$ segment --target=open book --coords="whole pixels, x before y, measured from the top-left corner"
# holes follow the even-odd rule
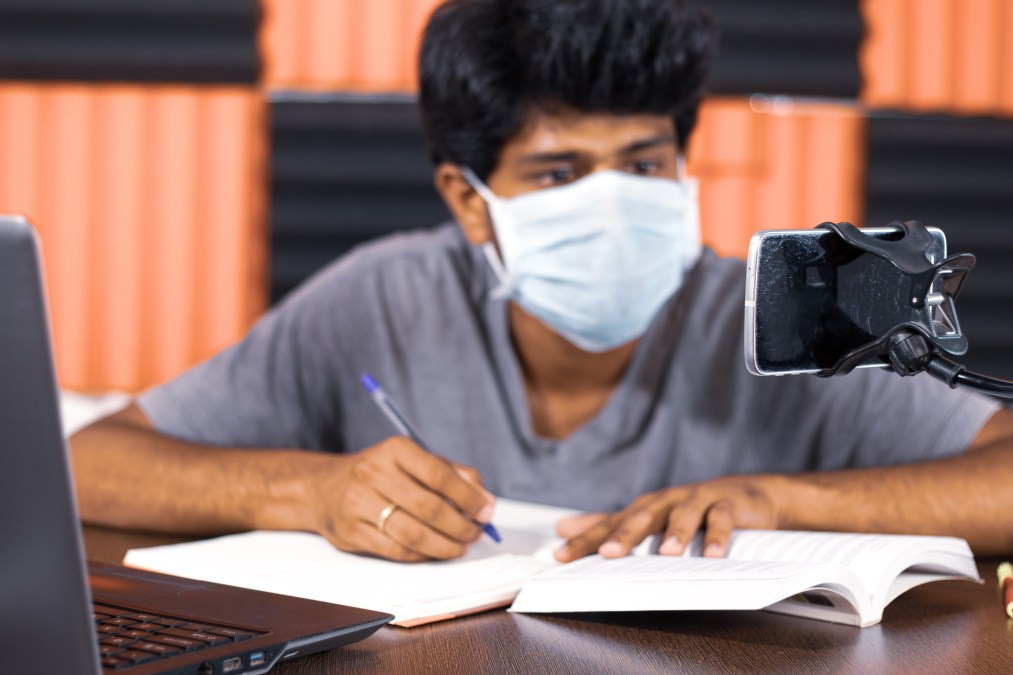
[[[763,609],[866,627],[879,621],[884,607],[901,593],[929,581],[948,579],[980,580],[971,551],[964,540],[948,537],[744,530],[735,532],[727,559],[699,558],[699,540],[681,558],[655,555],[657,541],[649,540],[628,557],[609,561],[594,555],[568,564],[555,563],[551,552],[562,543],[554,534],[555,520],[574,511],[499,499],[494,520],[504,539],[500,546],[483,537],[461,560],[415,564],[395,563],[336,551],[318,535],[296,532],[253,532],[203,541],[128,551],[124,564],[165,573],[325,601],[366,607],[395,614],[394,625],[411,626],[511,604],[512,611],[533,612],[747,609]]]
[[[980,580],[970,548],[964,540],[948,537],[791,531],[741,530],[734,532],[727,558],[715,559],[699,557],[702,542],[698,538],[683,557],[639,554],[644,547],[625,558],[608,560],[594,555],[544,572],[526,581],[511,610],[521,612],[547,612],[760,609],[864,627],[880,622],[885,606],[905,591],[927,582],[948,579]]]

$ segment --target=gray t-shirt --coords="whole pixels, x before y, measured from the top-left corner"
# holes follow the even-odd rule
[[[622,380],[601,412],[562,441],[534,436],[520,368],[509,333],[505,301],[489,298],[495,280],[480,252],[451,224],[430,231],[396,235],[363,246],[327,267],[264,317],[241,342],[139,398],[139,405],[159,431],[188,440],[224,446],[300,448],[353,453],[393,435],[392,427],[360,385],[360,374],[370,372],[414,424],[435,453],[477,469],[493,494],[589,510],[614,510],[648,491],[728,474],[822,470],[912,462],[961,452],[999,406],[988,398],[950,389],[926,375],[906,379],[879,369],[865,369],[840,378],[751,376],[743,360],[744,264],[738,259],[721,259],[707,249],[681,289],[660,312],[641,341]]]

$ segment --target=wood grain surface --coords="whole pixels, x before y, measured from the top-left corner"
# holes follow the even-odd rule
[[[1013,620],[1006,620],[994,585],[996,560],[981,560],[978,568],[986,583],[939,582],[905,593],[886,609],[882,624],[863,629],[762,612],[687,612],[609,613],[574,615],[518,615],[499,610],[416,628],[385,627],[365,641],[282,665],[271,671],[280,675],[348,673],[415,673],[449,675],[461,673],[550,673],[554,674],[639,673],[1013,673]],[[176,542],[187,538],[85,527],[85,544],[90,559],[118,563],[128,548]]]

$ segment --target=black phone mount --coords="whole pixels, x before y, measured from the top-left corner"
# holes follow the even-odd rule
[[[851,224],[826,222],[817,227],[832,231],[851,247],[883,258],[891,263],[896,274],[894,283],[907,288],[913,319],[898,324],[874,340],[840,356],[834,365],[816,373],[822,377],[847,374],[860,365],[878,360],[885,362],[899,375],[908,376],[926,371],[954,388],[959,384],[993,395],[1013,398],[1013,383],[972,373],[942,354],[961,355],[967,352],[967,340],[961,331],[954,303],[968,273],[975,265],[975,257],[968,253],[955,254],[940,261],[933,261],[929,253],[935,241],[927,228],[917,221],[897,221],[889,225],[898,229],[901,236],[896,239],[881,239],[868,236]]]

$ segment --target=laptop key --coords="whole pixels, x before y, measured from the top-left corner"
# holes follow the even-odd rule
[[[179,648],[164,644],[160,644],[148,641],[142,641],[130,646],[134,649],[151,652],[160,656],[167,656],[181,651],[181,649]]]
[[[124,615],[128,618],[140,622],[157,621],[161,619],[162,617],[155,615],[144,613],[132,613]]]
[[[140,624],[135,624],[128,627],[132,630],[135,630],[151,632],[156,632],[162,630],[167,626],[155,623],[138,623]]]
[[[160,632],[159,635],[166,636],[174,636],[190,640],[195,640],[203,642],[210,645],[217,644],[231,643],[231,639],[221,636],[186,630],[175,628],[171,628]]]
[[[109,645],[100,645],[99,651],[101,657],[113,656],[127,650],[122,647]]]
[[[128,626],[137,623],[136,621],[123,617],[114,618],[103,620],[100,623],[107,625]]]
[[[124,630],[124,628],[116,625],[101,624],[96,626],[97,633],[104,634],[115,634],[119,633]]]
[[[138,640],[124,637],[116,635],[105,637],[100,640],[100,644],[107,645],[124,647],[132,644]]]
[[[160,634],[146,640],[149,642],[177,647],[186,651],[194,651],[209,646],[205,642],[194,640],[190,640],[177,636]]]
[[[123,637],[128,637],[137,640],[145,639],[152,636],[152,633],[140,630],[131,629],[118,634]]]
[[[160,658],[157,655],[150,652],[135,650],[130,650],[117,655],[116,658],[136,664],[142,663]]]
[[[230,628],[215,628],[207,632],[212,634],[234,639],[234,640],[239,641],[245,640],[253,637],[252,633]]]
[[[157,617],[149,621],[152,623],[156,623],[164,627],[176,627],[181,626],[186,624],[187,622],[179,620],[166,617]]]
[[[112,657],[107,657],[101,659],[101,664],[103,668],[109,668],[118,669],[133,665],[133,662]]]
[[[218,626],[211,625],[198,623],[194,622],[190,622],[177,627],[184,630],[188,630],[198,632],[206,632],[213,629],[217,628]]]

